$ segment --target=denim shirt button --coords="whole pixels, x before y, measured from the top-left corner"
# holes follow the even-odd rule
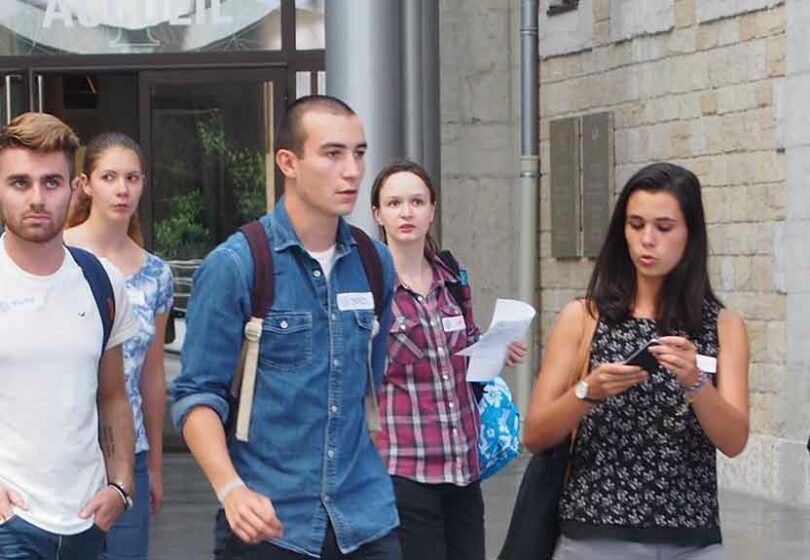
[[[317,278],[321,277],[322,272],[318,269],[315,269],[313,272],[313,276],[314,276]]]
[[[334,321],[337,321],[338,319],[338,315],[336,313],[332,313],[331,315],[331,319]]]
[[[332,500],[331,499],[329,495],[324,495],[323,497],[323,501],[327,503],[328,503]]]
[[[336,358],[333,361],[333,366],[337,367],[340,366],[340,359]]]
[[[331,449],[327,451],[327,455],[329,459],[333,459],[335,455],[335,454],[334,450],[331,450]]]
[[[333,413],[337,413],[338,411],[338,407],[337,405],[333,405],[330,407],[330,411]]]
[[[283,329],[285,329],[288,327],[288,323],[286,320],[282,320],[280,323],[280,327]]]

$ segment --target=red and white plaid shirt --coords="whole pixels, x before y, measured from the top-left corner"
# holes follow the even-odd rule
[[[465,485],[479,478],[478,444],[479,414],[473,393],[465,378],[467,359],[453,354],[477,340],[479,332],[474,323],[471,309],[462,309],[447,287],[447,283],[459,282],[458,278],[437,256],[432,259],[433,281],[427,296],[419,295],[405,287],[397,277],[392,308],[393,318],[389,337],[387,370],[379,396],[382,429],[377,442],[380,452],[390,474],[425,483],[447,483]]]

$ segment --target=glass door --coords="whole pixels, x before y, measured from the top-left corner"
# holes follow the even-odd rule
[[[27,106],[25,95],[24,75],[22,71],[0,69],[0,127],[4,127],[17,115],[27,110]],[[0,234],[4,228],[2,218],[0,216]]]
[[[26,111],[28,103],[25,94],[25,90],[24,73],[20,70],[7,69],[9,70],[0,69],[0,126],[5,126],[16,116]]]
[[[266,69],[180,70],[140,72],[139,79],[141,141],[148,163],[149,186],[141,205],[141,217],[148,246],[158,255],[170,262],[176,277],[176,305],[179,316],[183,317],[190,289],[190,279],[203,257],[244,223],[271,211],[276,199],[277,180],[274,162],[274,139],[276,120],[284,105],[284,69]]]

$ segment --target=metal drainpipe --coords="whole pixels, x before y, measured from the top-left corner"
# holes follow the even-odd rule
[[[535,289],[536,281],[538,209],[539,154],[538,149],[538,94],[539,90],[538,71],[539,64],[538,51],[538,30],[539,12],[537,0],[522,0],[520,26],[521,48],[521,145],[520,168],[520,194],[519,198],[520,220],[518,277],[519,298],[535,306],[539,310],[534,325],[540,325],[539,298]],[[524,363],[517,367],[517,403],[521,413],[525,415],[529,405],[535,368],[535,347],[534,334],[537,328],[532,328],[527,336],[529,352]]]

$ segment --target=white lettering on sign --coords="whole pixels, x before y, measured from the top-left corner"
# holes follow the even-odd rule
[[[49,0],[46,10],[43,22],[43,27],[47,29],[51,27],[55,19],[59,18],[67,28],[73,27],[73,19],[67,6],[68,2],[65,0]]]
[[[232,17],[228,16],[224,16],[221,12],[221,0],[215,0],[212,3],[212,22],[218,24],[228,24],[233,23]]]
[[[195,22],[198,24],[205,24],[205,0],[195,0],[195,13],[196,17]]]
[[[44,29],[49,29],[56,23],[60,23],[67,28],[72,28],[77,21],[80,27],[93,28],[101,24],[135,29],[149,27],[166,21],[172,26],[185,26],[210,24],[219,25],[226,25],[234,23],[234,17],[222,13],[222,0],[210,0],[208,9],[206,9],[206,0],[194,0],[193,5],[187,0],[142,0],[135,2],[128,0],[97,0],[93,3],[82,0],[48,0],[42,25]]]

